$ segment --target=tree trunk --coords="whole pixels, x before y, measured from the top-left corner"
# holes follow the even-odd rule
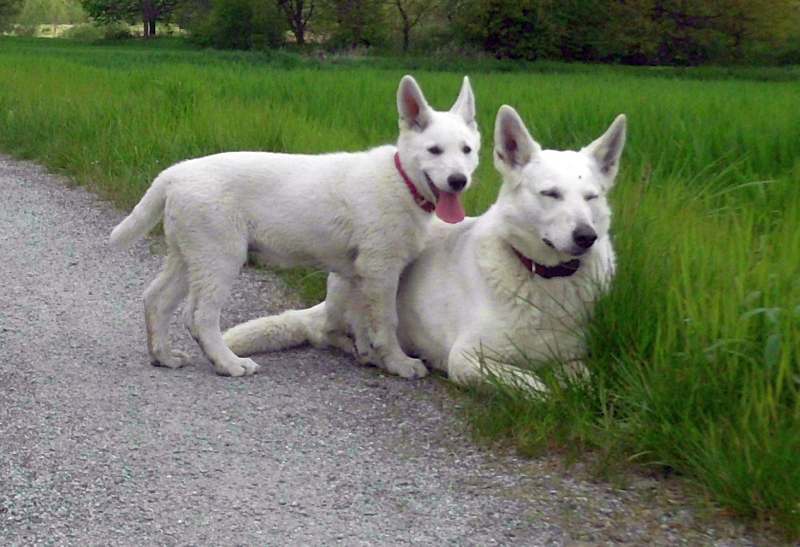
[[[305,3],[304,1],[295,1],[295,35],[297,44],[301,46],[305,44],[305,24],[303,14]]]
[[[400,0],[395,0],[395,4],[398,10],[402,20],[403,46],[403,52],[404,54],[408,52],[410,41],[410,34],[412,26],[411,18],[410,14],[404,9],[403,4]]]
[[[149,20],[149,36],[151,37],[155,37],[156,35],[156,24],[157,22],[155,18]]]

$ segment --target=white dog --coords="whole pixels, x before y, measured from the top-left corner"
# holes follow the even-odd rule
[[[277,266],[316,266],[336,273],[351,299],[346,301],[332,293],[326,306],[327,318],[318,328],[332,339],[337,337],[347,305],[358,311],[351,324],[359,357],[406,378],[420,377],[428,372],[420,360],[406,356],[398,343],[396,299],[399,277],[406,265],[421,253],[435,210],[444,221],[459,222],[464,216],[457,194],[470,186],[473,171],[477,168],[480,138],[475,121],[475,103],[469,80],[465,78],[458,98],[449,112],[432,111],[413,77],[402,78],[397,95],[400,131],[397,146],[383,146],[363,152],[308,155],[249,152],[222,153],[179,163],[160,173],[133,212],[112,231],[111,242],[121,247],[144,235],[163,216],[168,250],[165,267],[144,293],[148,348],[154,364],[175,368],[187,363],[187,355],[170,349],[168,327],[171,315],[188,294],[185,316],[188,328],[220,375],[240,376],[254,373],[259,366],[252,360],[238,357],[223,343],[219,325],[220,310],[250,250],[269,263]]]
[[[494,164],[504,179],[497,201],[484,215],[453,225],[438,223],[432,228],[427,248],[403,275],[397,302],[400,316],[399,336],[403,348],[410,354],[420,356],[432,366],[447,372],[452,381],[463,384],[481,380],[483,365],[502,379],[540,389],[534,377],[506,364],[524,354],[536,360],[576,361],[585,353],[582,333],[593,303],[607,288],[614,272],[615,258],[608,232],[611,215],[606,196],[615,179],[626,136],[626,118],[620,114],[604,135],[579,151],[543,150],[532,138],[514,108],[502,106],[496,119]],[[341,300],[350,290],[338,275],[329,276],[327,301],[314,307],[250,321],[228,330],[223,339],[239,355],[280,349],[308,342],[318,346],[335,345],[347,350],[347,346],[329,338],[324,328],[328,302]],[[481,365],[475,355],[482,351],[492,356]],[[355,310],[349,308],[345,324],[352,320]]]

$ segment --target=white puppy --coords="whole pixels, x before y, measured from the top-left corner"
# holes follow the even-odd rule
[[[446,371],[453,381],[463,384],[486,378],[482,366],[505,381],[541,387],[533,377],[503,363],[518,359],[523,354],[536,360],[576,361],[585,353],[582,333],[594,303],[606,289],[614,273],[615,257],[609,235],[611,213],[606,197],[615,179],[626,136],[626,118],[621,114],[603,136],[579,151],[543,150],[532,138],[514,108],[502,106],[496,119],[494,164],[504,179],[497,201],[484,215],[452,225],[437,222],[431,231],[428,247],[403,275],[398,298],[400,343],[409,354],[420,356],[433,367]],[[347,346],[324,331],[327,303],[349,292],[339,275],[329,276],[327,301],[314,307],[250,321],[229,330],[223,339],[239,355],[280,349],[308,342],[318,346],[335,345],[347,350]],[[349,308],[346,317],[352,322],[355,310]],[[492,359],[475,359],[480,351]]]
[[[396,300],[398,280],[403,268],[421,252],[435,210],[444,221],[457,222],[464,218],[457,194],[469,187],[478,159],[480,138],[475,121],[475,103],[469,80],[465,78],[456,102],[448,113],[431,110],[415,80],[407,75],[400,82],[397,97],[400,130],[397,146],[383,146],[363,152],[306,155],[253,152],[222,153],[179,163],[160,173],[133,212],[112,231],[111,242],[122,247],[149,231],[163,215],[168,250],[164,269],[145,292],[145,315],[149,351],[154,365],[176,368],[186,363],[187,355],[170,349],[168,327],[171,315],[188,294],[185,316],[190,331],[220,375],[240,376],[256,372],[256,362],[238,357],[223,343],[219,325],[220,310],[249,251],[258,253],[265,262],[278,266],[313,266],[337,273],[349,300],[330,295],[321,331],[334,340],[341,335],[346,305],[356,313],[350,325],[360,359],[376,364],[397,375],[412,379],[428,373],[421,361],[407,356],[398,344]]]

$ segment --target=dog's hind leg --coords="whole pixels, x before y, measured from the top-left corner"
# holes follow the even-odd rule
[[[302,345],[309,342],[315,345],[328,345],[314,340],[322,335],[325,318],[325,302],[311,308],[300,310],[288,310],[280,314],[257,318],[235,326],[226,331],[223,336],[224,343],[237,355],[242,356],[251,355],[257,353],[282,350]]]
[[[359,304],[356,290],[351,280],[332,272],[327,279],[327,291],[324,309],[325,313],[324,322],[310,325],[308,330],[309,340],[315,347],[322,347],[329,346],[337,348],[351,355],[355,355],[356,351],[353,340],[347,335],[351,329],[348,323],[348,316],[353,316],[351,320],[357,319],[360,314],[351,314],[352,308]]]
[[[498,362],[478,355],[480,344],[479,340],[456,342],[450,352],[447,361],[447,370],[449,379],[457,384],[464,385],[497,382],[531,394],[539,394],[546,393],[547,389],[543,383],[530,371],[508,364]]]
[[[189,362],[189,356],[183,352],[170,349],[169,326],[170,320],[177,307],[187,294],[188,283],[186,267],[176,250],[173,249],[167,256],[164,267],[159,275],[148,287],[144,295],[145,321],[147,332],[148,349],[154,366],[162,366],[170,368],[180,368]]]

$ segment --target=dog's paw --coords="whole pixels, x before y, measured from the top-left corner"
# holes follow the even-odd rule
[[[253,375],[259,370],[260,366],[254,360],[247,358],[238,358],[238,359],[223,366],[215,365],[215,370],[218,375],[223,376],[237,377]]]
[[[153,366],[174,369],[182,368],[183,367],[190,363],[190,359],[189,355],[182,351],[176,350],[172,350],[168,356],[160,356],[150,362]]]
[[[326,338],[326,346],[335,348],[351,356],[357,356],[357,351],[353,340],[345,334],[331,332]]]
[[[381,363],[381,360],[378,354],[369,343],[358,343],[361,341],[357,337],[354,343],[354,351],[353,353],[358,363],[365,366],[372,365],[377,365]]]
[[[388,359],[384,362],[384,369],[391,373],[407,379],[416,379],[424,377],[428,375],[428,370],[421,360],[405,356]]]

